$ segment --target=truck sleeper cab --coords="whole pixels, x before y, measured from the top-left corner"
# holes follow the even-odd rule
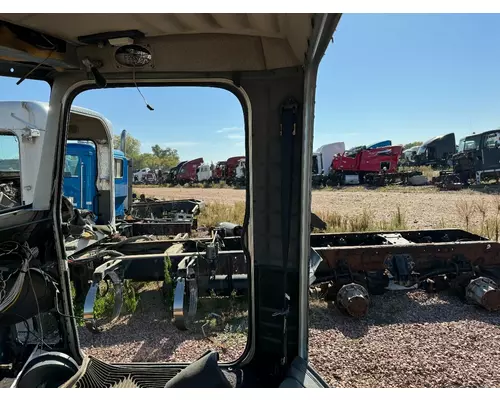
[[[197,180],[197,171],[198,167],[204,163],[203,158],[196,158],[198,159],[191,160],[183,164],[180,168],[175,179],[177,183],[181,185],[194,182]]]
[[[418,165],[443,166],[447,166],[449,158],[456,152],[455,134],[453,133],[437,136],[430,139],[421,145],[417,151],[415,159]]]
[[[99,207],[98,194],[96,186],[97,174],[97,155],[95,145],[90,143],[75,143],[71,142],[67,144],[64,174],[63,192],[65,196],[69,198],[74,207],[80,209],[88,209],[98,216],[100,212]],[[115,214],[117,218],[123,218],[128,207],[127,203],[129,187],[129,180],[128,161],[123,152],[119,150],[113,150],[114,161],[113,165],[114,169],[115,193],[114,192],[115,204]]]
[[[96,223],[104,225],[115,223],[115,201],[114,174],[112,150],[112,125],[104,116],[92,110],[76,106],[71,106],[67,139],[68,143],[80,141],[99,143],[94,149],[94,155],[82,153],[85,157],[90,156],[94,157],[94,162],[83,168],[83,176],[93,176],[92,183],[98,196],[88,195],[82,202],[81,190],[75,186],[81,184],[77,178],[70,180],[72,189],[68,191],[68,196],[73,198],[72,203],[83,204],[83,208],[89,208],[90,202],[98,202],[99,214]],[[49,110],[49,103],[31,101],[0,101],[0,132],[15,134],[18,140],[21,165],[21,178],[22,182],[21,198],[24,203],[29,204],[33,202],[34,196],[34,187],[39,183],[36,178],[38,173],[36,165],[41,162],[43,153],[43,139],[45,134]],[[82,174],[82,166],[75,157],[64,159],[63,178],[74,178]],[[30,140],[22,140],[26,136],[26,132],[30,132]]]

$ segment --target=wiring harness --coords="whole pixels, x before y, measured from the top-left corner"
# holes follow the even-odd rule
[[[0,271],[0,313],[6,312],[17,300],[22,290],[27,273],[29,273],[29,265],[34,256],[33,252],[27,243],[22,244],[12,241],[8,241],[6,242],[0,243],[0,259],[9,256],[18,256],[21,260],[21,266],[6,277],[4,277],[4,271]],[[15,277],[15,281],[10,290],[7,290],[8,282]]]

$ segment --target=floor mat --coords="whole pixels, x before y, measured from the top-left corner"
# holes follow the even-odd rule
[[[64,387],[73,388],[164,388],[167,382],[183,369],[179,368],[165,367],[127,366],[114,366],[92,357],[88,357],[84,362],[80,373],[64,385]]]

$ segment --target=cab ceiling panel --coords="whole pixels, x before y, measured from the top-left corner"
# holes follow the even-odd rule
[[[85,57],[100,59],[103,63],[102,72],[115,72],[119,69],[114,61],[114,49],[106,39],[128,32],[127,36],[133,36],[135,44],[148,45],[153,57],[152,67],[157,71],[201,71],[268,70],[303,65],[312,29],[313,14],[0,14],[0,19],[5,21],[59,38],[76,47],[79,60]]]

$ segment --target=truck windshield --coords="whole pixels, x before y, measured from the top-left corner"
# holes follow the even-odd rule
[[[476,138],[471,137],[464,140],[463,144],[460,144],[464,147],[461,150],[459,146],[459,151],[468,151],[475,150],[479,149],[480,139],[480,137],[476,137]]]
[[[0,134],[0,171],[20,171],[19,147],[19,143],[17,137],[11,134]]]
[[[360,147],[355,147],[350,149],[345,152],[345,156],[353,158],[362,150],[366,149],[365,148],[364,146],[358,146]]]
[[[417,155],[419,155],[424,154],[427,148],[427,146],[423,145],[419,147],[417,151]]]
[[[75,155],[66,155],[65,164],[64,176],[67,177],[74,177],[78,176],[80,160],[80,157]]]

